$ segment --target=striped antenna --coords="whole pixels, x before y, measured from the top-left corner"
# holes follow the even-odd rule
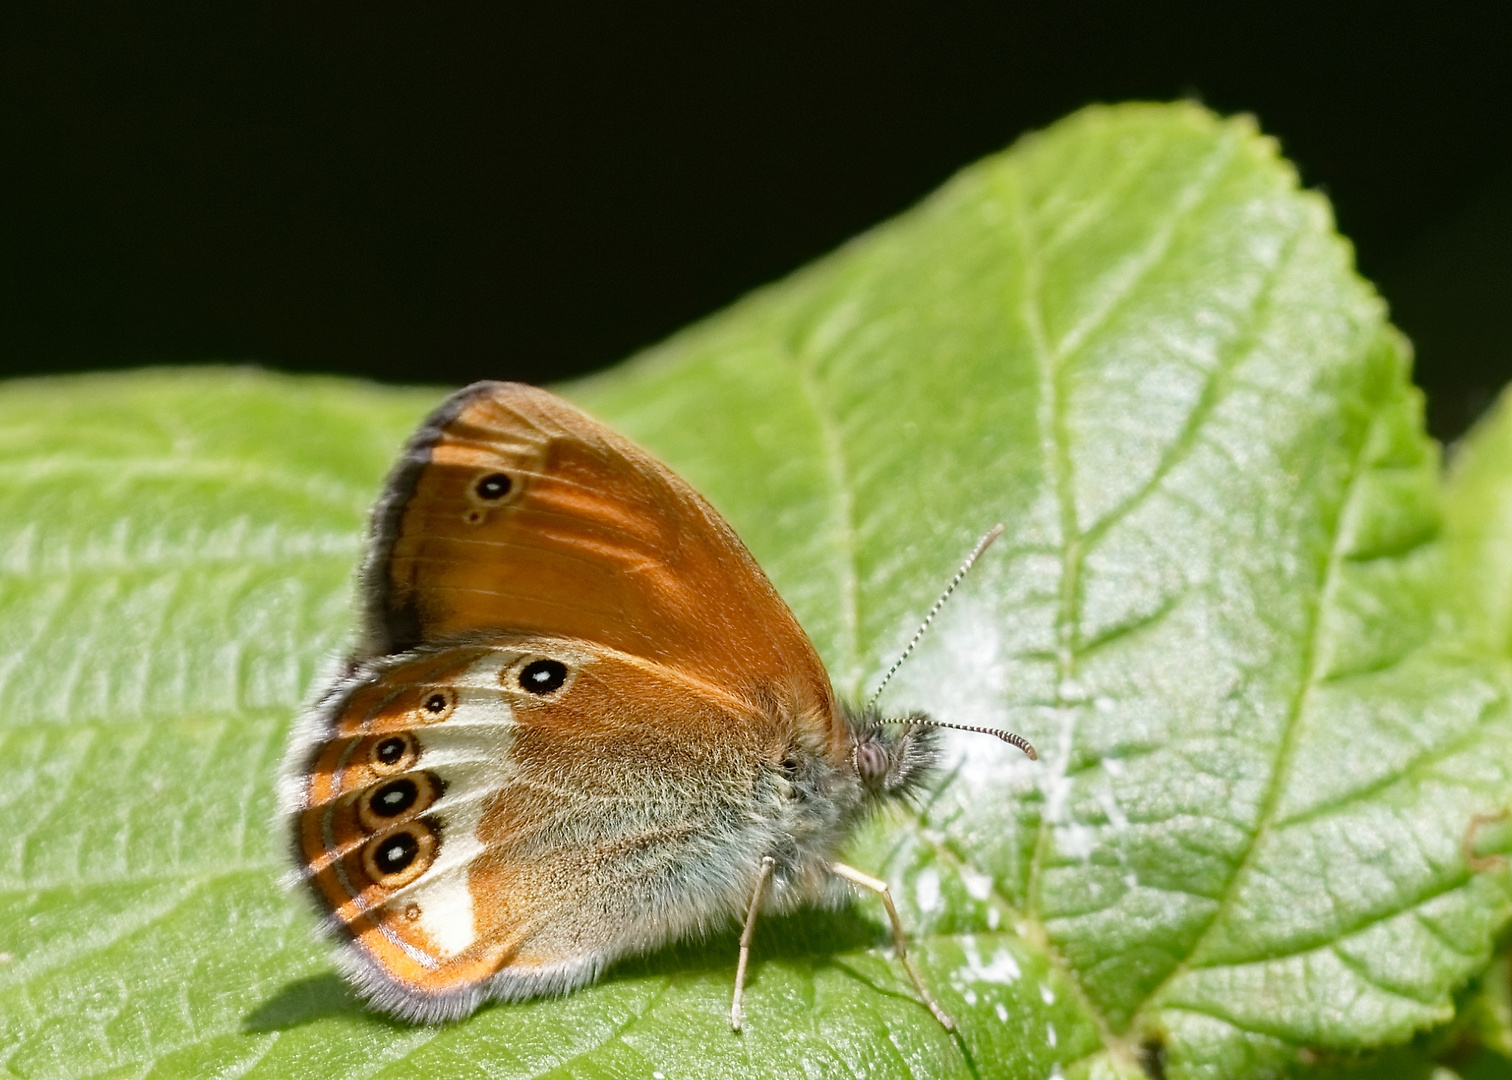
[[[1004,533],[1004,527],[1000,522],[986,533],[979,541],[938,599],[930,609],[916,632],[901,654],[888,670],[866,705],[867,712],[875,706],[889,681],[906,660],[929,628],[932,621],[954,591],[986,549]]]
[[[1037,750],[1023,737],[1015,733],[994,729],[961,725],[942,722],[927,718],[914,717],[897,720],[880,720],[881,724],[905,724],[911,726],[924,726],[942,728],[993,735],[1023,751],[1030,760],[1038,760]]]

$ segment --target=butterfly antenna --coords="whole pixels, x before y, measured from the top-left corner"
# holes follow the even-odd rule
[[[1030,760],[1038,760],[1037,751],[1030,742],[1018,734],[995,729],[953,724],[918,716],[895,720],[882,719],[881,724],[901,724],[911,726],[922,726],[942,728],[993,735],[1023,751]]]
[[[1004,527],[1001,523],[996,525],[981,538],[925,617],[922,623],[898,658],[887,671],[866,705],[867,710],[873,709],[890,680],[907,659],[929,628],[932,621],[974,564],[989,546],[1003,534]]]

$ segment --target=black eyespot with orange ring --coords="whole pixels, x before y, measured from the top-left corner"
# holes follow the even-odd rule
[[[375,738],[369,742],[369,766],[380,775],[392,775],[408,771],[420,757],[420,746],[415,736],[409,732],[400,732]]]
[[[413,714],[420,723],[438,723],[449,718],[457,705],[457,693],[452,687],[431,687],[422,691],[419,703]]]
[[[440,846],[438,830],[429,821],[417,820],[408,822],[368,841],[362,850],[361,859],[363,869],[372,882],[387,890],[397,889],[414,881],[433,864]]]
[[[357,800],[357,817],[364,830],[370,833],[377,833],[387,828],[395,822],[422,814],[432,806],[441,795],[444,785],[437,777],[427,772],[411,772],[376,784],[363,791]]]

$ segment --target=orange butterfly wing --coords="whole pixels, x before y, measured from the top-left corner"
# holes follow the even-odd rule
[[[376,654],[501,630],[577,638],[658,662],[749,700],[759,700],[776,686],[797,687],[837,733],[842,729],[828,678],[805,633],[734,532],[711,506],[675,474],[627,440],[548,392],[520,384],[480,382],[459,392],[441,406],[411,442],[376,516],[375,544],[363,576],[368,590],[367,651]]]

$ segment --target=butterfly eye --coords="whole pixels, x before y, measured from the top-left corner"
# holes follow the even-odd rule
[[[560,688],[567,678],[567,667],[557,660],[535,660],[524,667],[519,676],[519,686],[530,693],[541,695],[548,694]]]
[[[869,786],[880,783],[885,777],[892,764],[889,754],[879,739],[872,733],[857,740],[852,751],[852,764],[861,780]]]
[[[507,496],[512,488],[512,482],[510,477],[503,473],[492,473],[479,478],[474,485],[474,493],[481,500],[489,502],[496,502]]]
[[[381,774],[389,774],[406,771],[419,756],[419,747],[414,737],[405,733],[383,737],[373,744],[370,754],[370,763],[373,769]]]
[[[414,820],[389,833],[370,840],[362,851],[363,868],[374,882],[387,889],[397,888],[418,878],[432,864],[438,844],[436,833],[424,822]]]

